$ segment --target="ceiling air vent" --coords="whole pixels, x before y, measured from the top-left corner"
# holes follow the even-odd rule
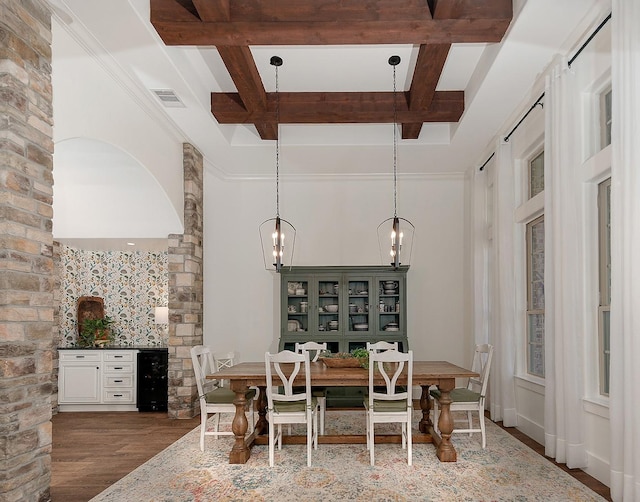
[[[176,94],[174,90],[170,89],[155,89],[151,91],[157,96],[160,101],[165,107],[185,107],[185,106]]]

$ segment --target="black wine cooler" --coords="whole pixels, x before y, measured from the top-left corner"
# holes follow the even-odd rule
[[[168,398],[168,350],[165,348],[154,348],[150,349],[141,349],[137,355],[137,407],[140,412],[163,411],[167,412]]]

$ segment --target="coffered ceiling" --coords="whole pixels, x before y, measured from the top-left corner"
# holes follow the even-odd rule
[[[569,52],[598,16],[596,0],[240,0],[47,0],[54,10],[53,70],[92,60],[158,124],[177,132],[178,140],[189,141],[204,154],[206,168],[222,179],[272,179],[274,175],[274,138],[280,134],[282,177],[389,176],[392,161],[393,83],[389,56],[397,54],[398,121],[402,126],[398,150],[399,176],[458,175],[482,163],[493,150],[497,133],[519,120],[517,109],[540,94],[531,88],[555,55]],[[62,132],[72,129],[65,112],[83,102],[99,101],[107,81],[86,75],[81,88],[71,81],[72,93],[54,92],[56,123],[54,141],[64,140]],[[284,59],[279,74],[280,125],[275,124],[275,68],[268,63],[274,54]],[[139,128],[140,142],[151,145],[155,139]],[[154,165],[147,166],[163,185],[163,172],[153,173]],[[66,84],[63,76],[56,81],[57,91]],[[101,114],[93,120],[110,120],[110,114]]]
[[[249,46],[283,45],[292,46],[314,46],[409,44],[418,47],[409,89],[394,104],[393,92],[286,92],[279,95],[279,122],[288,124],[387,123],[397,121],[402,124],[402,139],[418,139],[423,122],[458,122],[464,110],[464,90],[436,90],[443,69],[453,43],[500,43],[512,18],[512,0],[352,0],[348,2],[320,0],[275,1],[271,0],[151,0],[151,23],[168,46],[215,46],[238,92],[211,92],[211,110],[219,124],[253,124],[262,139],[275,139],[278,133],[275,94],[266,92]]]

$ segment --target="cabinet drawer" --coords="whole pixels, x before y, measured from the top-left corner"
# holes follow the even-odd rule
[[[133,395],[133,390],[129,389],[116,390],[112,389],[105,389],[103,393],[103,403],[133,403],[134,400]]]
[[[100,352],[94,351],[60,351],[59,357],[61,361],[75,361],[98,362],[101,360],[101,356]]]
[[[103,361],[107,362],[114,361],[123,361],[132,362],[134,359],[134,351],[108,351],[104,353]]]
[[[127,388],[133,388],[133,380],[132,376],[128,375],[124,375],[120,376],[104,376],[104,387]]]
[[[133,363],[129,362],[120,362],[114,361],[116,362],[105,362],[103,366],[104,373],[127,374],[133,375],[134,370],[133,367]]]

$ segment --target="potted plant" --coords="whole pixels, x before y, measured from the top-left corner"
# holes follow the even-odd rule
[[[103,346],[109,343],[113,340],[113,334],[110,327],[113,323],[113,321],[109,316],[105,316],[97,319],[88,318],[83,321],[81,330],[78,341],[80,346],[86,347],[93,346]]]
[[[356,348],[349,353],[343,352],[332,353],[329,351],[323,352],[320,357],[328,367],[361,367],[367,369],[369,364],[369,354],[366,348]]]

